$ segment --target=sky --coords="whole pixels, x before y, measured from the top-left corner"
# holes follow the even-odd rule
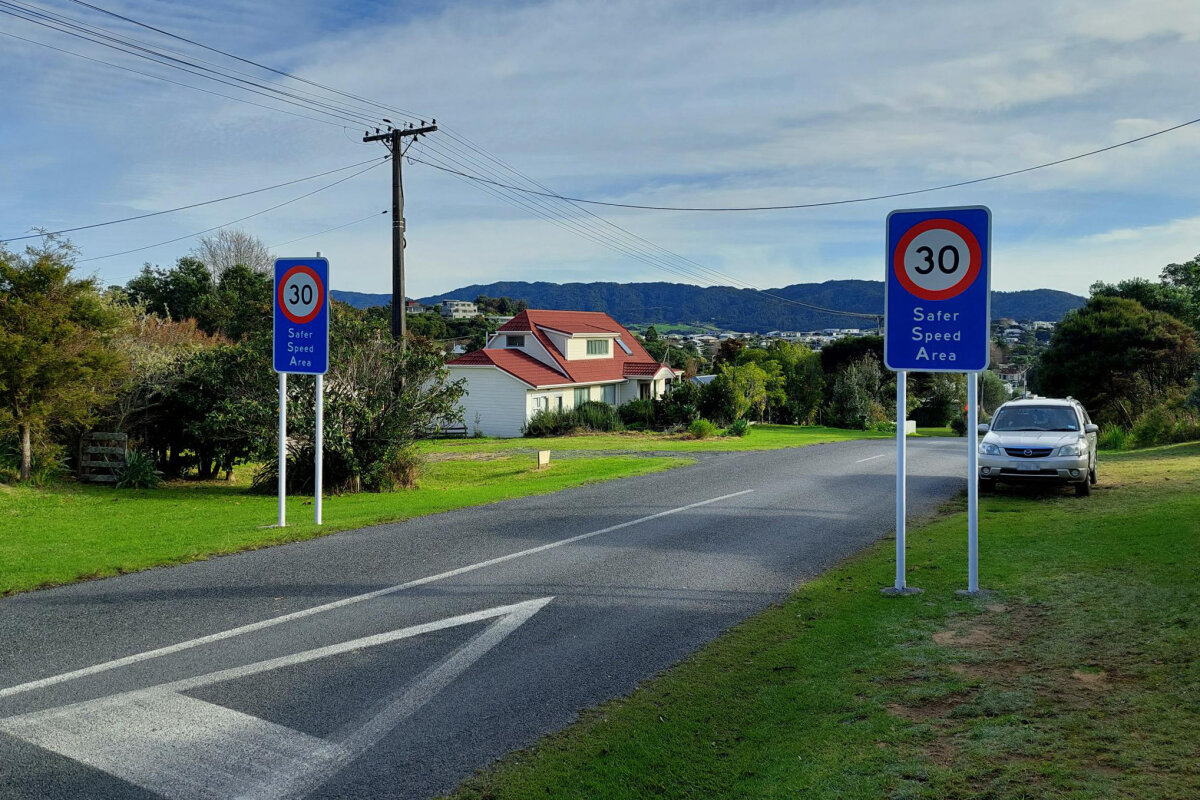
[[[370,113],[397,121],[436,118],[443,129],[418,141],[405,164],[408,294],[416,298],[489,281],[668,281],[765,287],[841,279],[882,279],[884,220],[892,209],[985,204],[993,210],[993,289],[1053,288],[1084,294],[1093,282],[1157,276],[1163,265],[1200,254],[1200,125],[1052,168],[951,190],[821,208],[739,213],[641,211],[526,199],[432,168],[430,162],[524,186],[529,178],[563,195],[621,203],[679,206],[753,206],[846,200],[975,179],[1085,152],[1200,117],[1200,91],[1191,72],[1200,42],[1200,3],[1146,0],[959,2],[632,2],[485,2],[96,0],[106,9],[395,109]],[[383,156],[383,146],[361,142],[365,125],[214,83],[0,13],[0,224],[0,238],[101,222],[252,190]],[[390,292],[390,166],[381,167],[238,225],[284,257],[322,252],[330,261],[334,289]],[[71,234],[82,272],[122,284],[148,263],[167,266],[196,247],[191,234],[264,210],[356,172],[350,171],[195,209]],[[315,89],[113,19],[68,0],[12,0],[252,75],[291,91]],[[262,108],[163,82],[15,39],[12,35],[266,105]]]

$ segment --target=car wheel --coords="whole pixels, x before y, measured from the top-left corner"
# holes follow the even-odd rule
[[[1075,484],[1075,489],[1076,495],[1082,497],[1091,495],[1091,483],[1085,480],[1085,481]]]
[[[993,479],[980,479],[978,486],[980,493],[991,493],[995,491],[996,487],[996,481]]]
[[[1094,486],[1098,483],[1097,471],[1097,467],[1093,465],[1093,468],[1089,472],[1089,483]]]

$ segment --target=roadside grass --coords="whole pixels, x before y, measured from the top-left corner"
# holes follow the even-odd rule
[[[961,438],[958,434],[949,427],[919,427],[915,430],[918,436],[927,437],[946,437]]]
[[[920,798],[1200,798],[1200,445],[1190,444],[1109,456],[1101,462],[1101,483],[1090,498],[1004,490],[980,503],[981,584],[994,593],[979,599],[957,599],[953,591],[965,585],[965,516],[957,499],[935,520],[910,530],[908,580],[925,594],[885,599],[878,589],[892,582],[894,541],[883,542],[804,586],[792,598],[746,622],[632,694],[584,714],[578,723],[474,777],[458,790],[457,798]]]
[[[746,437],[719,436],[702,439],[690,439],[684,434],[648,433],[642,432],[586,433],[557,437],[502,439],[492,438],[478,438],[430,442],[421,445],[427,452],[438,453],[471,452],[495,452],[515,450],[569,450],[651,452],[717,452],[767,450],[870,438],[893,438],[895,434],[815,426],[755,424]]]
[[[344,530],[536,494],[543,494],[604,480],[645,474],[688,463],[688,459],[606,456],[558,461],[542,472],[534,469],[536,461],[526,455],[511,455],[484,460],[443,460],[428,463],[417,489],[387,493],[368,493],[326,497],[323,509],[324,526],[313,524],[312,498],[289,497],[287,507],[288,528],[268,528],[276,519],[277,497],[247,493],[251,468],[242,468],[235,483],[177,481],[155,490],[125,490],[70,484],[45,489],[0,486],[0,595],[205,558],[210,556],[312,538]]]

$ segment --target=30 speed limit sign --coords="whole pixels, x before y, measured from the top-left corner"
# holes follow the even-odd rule
[[[275,265],[274,340],[274,367],[277,372],[296,374],[324,374],[328,368],[329,317],[328,288],[329,265],[327,259],[321,258],[277,259]]]
[[[892,370],[969,372],[985,369],[988,363],[990,315],[990,211],[985,206],[892,211],[887,220],[887,264],[885,290],[885,363]]]

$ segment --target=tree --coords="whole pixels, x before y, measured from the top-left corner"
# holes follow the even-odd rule
[[[213,233],[201,237],[198,246],[194,252],[197,258],[210,268],[213,279],[219,279],[225,271],[237,265],[242,265],[260,273],[269,274],[273,268],[274,259],[266,245],[259,239],[239,229],[232,230],[223,228]]]
[[[757,364],[750,363],[741,365],[731,364],[721,364],[719,376],[712,383],[722,383],[727,387],[733,400],[732,419],[742,419],[749,411],[755,411],[761,419],[773,382],[772,377]]]
[[[1129,427],[1145,412],[1172,391],[1186,388],[1196,371],[1198,350],[1195,331],[1182,322],[1162,312],[1148,310],[1136,301],[1117,297],[1095,296],[1079,309],[1068,314],[1060,324],[1034,375],[1034,384],[1039,393],[1055,396],[1071,395],[1081,401],[1093,417],[1102,423],[1120,424]]]
[[[329,491],[385,490],[413,484],[418,457],[414,443],[440,424],[460,422],[458,402],[463,392],[461,381],[450,382],[439,350],[426,340],[415,339],[402,351],[387,333],[367,321],[361,313],[345,309],[332,319],[330,371],[326,376],[325,481]],[[294,423],[288,467],[289,492],[312,489],[313,423],[312,380],[296,380],[289,383],[289,405]],[[255,477],[255,485],[269,489],[274,486],[276,465],[271,462]]]
[[[143,306],[152,313],[177,320],[191,318],[198,319],[202,316],[206,301],[213,289],[213,278],[207,266],[196,258],[186,256],[179,258],[174,268],[164,269],[145,264],[140,274],[129,281],[125,289],[130,304]]]
[[[237,264],[224,271],[203,302],[200,319],[203,329],[210,333],[219,333],[234,341],[239,341],[247,336],[268,331],[272,329],[272,277],[266,273],[258,272],[243,264]]]
[[[127,362],[111,341],[122,325],[121,312],[101,296],[94,279],[72,280],[73,248],[49,237],[40,248],[28,248],[23,256],[0,249],[0,400],[20,439],[20,480],[30,479],[33,435],[51,424],[63,425],[85,422],[98,406],[109,401],[115,394]]]
[[[994,412],[1000,405],[1009,400],[1011,395],[1008,387],[992,370],[987,370],[981,373],[979,388],[979,401],[983,410],[990,414]]]
[[[865,429],[874,423],[886,420],[887,412],[881,397],[884,386],[883,376],[879,360],[872,354],[868,353],[844,366],[835,378],[830,406],[830,412],[835,425],[846,428]]]
[[[1142,278],[1136,278],[1122,281],[1116,285],[1098,282],[1091,286],[1091,296],[1122,297],[1139,302],[1145,308],[1152,311],[1161,311],[1200,330],[1200,291],[1195,294],[1184,285],[1166,282],[1154,283]],[[1175,267],[1182,275],[1183,265],[1170,265],[1163,274]]]
[[[922,402],[912,415],[918,426],[925,427],[942,427],[947,425],[954,419],[961,416],[966,397],[966,381],[963,375],[952,373],[927,373],[921,376],[923,385],[918,391]]]

